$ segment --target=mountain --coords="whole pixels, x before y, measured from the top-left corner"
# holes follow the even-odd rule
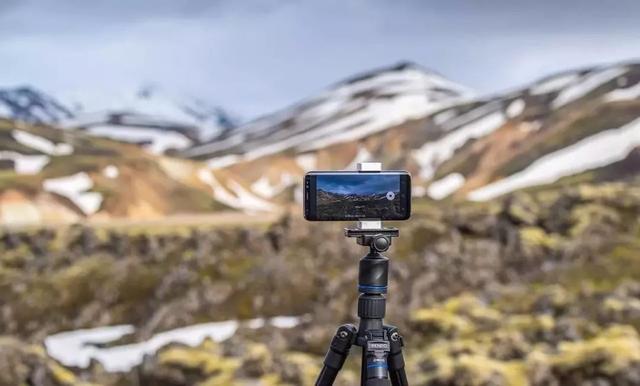
[[[103,111],[79,113],[72,119],[63,123],[68,128],[84,130],[93,135],[106,137],[126,142],[141,144],[153,153],[160,154],[172,150],[183,149],[195,145],[232,130],[236,125],[235,120],[223,109],[194,98],[172,96],[156,86],[146,86],[134,93],[125,95],[110,107]]]
[[[127,94],[117,99],[109,108],[98,111],[72,109],[47,94],[29,87],[20,87],[9,89],[0,89],[0,117],[31,123],[55,125],[74,130],[83,130],[93,135],[141,145],[157,155],[173,149],[182,149],[204,142],[229,131],[236,127],[235,119],[220,107],[213,106],[202,100],[185,96],[173,96],[154,86],[146,86],[133,93]]]
[[[201,103],[181,104],[155,88],[146,88],[107,112],[69,116],[70,112],[52,99],[30,91],[1,94],[23,107],[21,118],[4,119],[0,128],[0,167],[8,171],[0,177],[0,206],[15,199],[33,215],[3,215],[0,207],[0,220],[9,223],[27,218],[48,219],[47,208],[62,206],[72,211],[74,216],[60,215],[63,219],[96,218],[149,218],[230,208],[249,212],[276,213],[302,200],[301,176],[310,169],[352,169],[361,161],[380,160],[387,169],[406,169],[413,175],[413,192],[417,200],[464,199],[483,201],[521,189],[534,189],[547,184],[562,186],[585,182],[633,180],[638,179],[637,155],[640,150],[640,64],[630,62],[571,70],[545,77],[522,87],[487,96],[474,96],[470,90],[416,64],[404,63],[354,76],[294,105],[236,128],[217,110]],[[60,126],[42,124],[46,118],[63,120]],[[124,170],[130,168],[131,173],[123,186]],[[41,191],[47,198],[45,207],[39,202]],[[32,96],[29,104],[16,95]],[[142,144],[147,151],[127,143]],[[48,197],[54,197],[55,205],[49,205]],[[79,193],[101,193],[89,194],[77,199]],[[70,178],[51,182],[45,180]]]
[[[26,86],[12,88],[0,89],[0,117],[4,117],[32,123],[42,123],[55,124],[72,117],[73,113],[66,107],[48,95],[44,93]]]
[[[414,195],[434,199],[452,197],[485,200],[519,189],[546,184],[621,161],[640,144],[640,64],[629,62],[571,70],[546,77],[523,87],[488,96],[474,97],[467,89],[417,65],[406,63],[357,76],[334,85],[318,95],[240,127],[209,142],[180,151],[177,155],[206,162],[211,170],[227,177],[218,188],[218,196],[233,197],[240,186],[245,197],[249,194],[272,203],[284,203],[301,196],[299,182],[303,173],[311,169],[351,169],[357,162],[380,159],[388,169],[408,169],[414,177]]]
[[[315,97],[310,98],[284,110],[256,120],[231,132],[224,133],[209,143],[193,147],[178,153],[185,157],[211,161],[212,165],[234,163],[240,160],[251,160],[292,150],[297,153],[309,152],[336,144],[355,141],[373,135],[410,119],[416,119],[457,103],[470,97],[471,93],[468,89],[449,81],[436,73],[428,71],[412,63],[401,63],[395,66],[362,74],[337,84]]]

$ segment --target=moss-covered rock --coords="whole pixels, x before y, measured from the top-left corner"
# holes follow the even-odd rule
[[[42,347],[34,345],[29,345],[12,338],[0,336],[0,385],[15,386],[31,385],[38,386],[99,386],[97,385],[83,381],[72,372],[48,357]]]

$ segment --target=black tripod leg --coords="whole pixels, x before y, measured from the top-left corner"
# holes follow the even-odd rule
[[[349,353],[350,348],[354,342],[357,331],[356,327],[352,325],[342,325],[337,331],[333,338],[329,349],[325,357],[323,368],[320,373],[315,384],[317,386],[332,386],[337,375],[344,363]]]
[[[402,337],[396,327],[390,326],[385,326],[390,342],[390,353],[387,360],[388,364],[389,374],[392,386],[408,386],[408,382],[405,369],[405,364],[402,351],[402,347],[404,346]]]

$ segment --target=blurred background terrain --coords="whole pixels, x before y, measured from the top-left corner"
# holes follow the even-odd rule
[[[411,384],[436,386],[543,385],[640,385],[640,63],[638,47],[637,3],[623,1],[607,7],[596,1],[523,4],[499,1],[480,7],[466,4],[331,2],[322,5],[299,2],[141,2],[10,1],[0,6],[0,60],[0,252],[0,385],[245,385],[312,385],[336,325],[355,320],[357,261],[366,251],[341,236],[342,223],[304,223],[301,211],[303,173],[317,169],[354,169],[358,162],[380,160],[387,169],[407,169],[413,176],[413,219],[399,225],[402,235],[392,246],[388,321],[403,329]],[[351,386],[359,381],[358,360],[350,360],[338,384]]]

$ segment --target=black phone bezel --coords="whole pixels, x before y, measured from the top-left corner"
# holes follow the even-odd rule
[[[303,206],[304,218],[309,221],[345,221],[364,220],[351,217],[334,218],[326,219],[319,219],[317,215],[316,204],[316,181],[315,177],[322,174],[386,174],[400,175],[400,196],[406,216],[401,218],[385,218],[379,219],[385,221],[399,221],[408,220],[411,216],[411,176],[407,171],[399,170],[388,170],[390,171],[374,172],[340,171],[312,171],[305,174],[304,179],[304,204]]]

